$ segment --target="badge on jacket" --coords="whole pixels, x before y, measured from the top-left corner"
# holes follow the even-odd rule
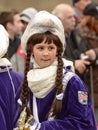
[[[87,92],[82,91],[78,91],[78,99],[81,104],[86,105],[87,105],[88,97],[88,96]]]

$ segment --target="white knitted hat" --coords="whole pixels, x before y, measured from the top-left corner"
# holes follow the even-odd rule
[[[9,37],[7,32],[4,27],[0,24],[0,58],[2,58],[6,53],[8,49],[9,43]]]
[[[30,22],[31,18],[35,17],[33,16],[38,12],[35,8],[29,7],[31,8],[27,8],[23,10],[20,14],[20,19],[28,23]]]
[[[58,37],[63,45],[64,48],[65,46],[65,40],[64,29],[62,24],[60,20],[54,15],[46,11],[41,11],[37,13],[33,19],[32,18],[26,29],[22,37],[21,41],[24,53],[26,54],[26,44],[29,38],[33,35],[39,33],[43,33],[47,31],[48,31],[57,36],[58,36]]]

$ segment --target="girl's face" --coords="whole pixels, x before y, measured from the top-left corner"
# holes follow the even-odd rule
[[[55,44],[53,42],[49,44],[44,42],[46,41],[44,39],[44,41],[38,44],[34,45],[32,54],[34,58],[38,65],[42,68],[50,66],[54,61],[56,57],[57,53],[57,48]]]

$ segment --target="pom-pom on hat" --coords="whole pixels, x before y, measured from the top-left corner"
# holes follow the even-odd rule
[[[0,24],[0,58],[2,58],[6,53],[8,49],[9,43],[9,36],[7,32],[4,27]]]
[[[64,48],[65,46],[65,41],[64,28],[61,21],[54,15],[46,11],[40,11],[33,17],[35,18],[32,18],[25,31],[22,37],[21,41],[23,50],[26,55],[26,45],[29,38],[33,35],[39,33],[43,33],[48,31],[57,36],[60,40]]]
[[[20,14],[20,19],[28,23],[30,22],[28,21],[30,21],[33,16],[34,18],[34,15],[38,12],[35,8],[29,7],[31,8],[27,8],[23,10]]]
[[[98,4],[96,3],[92,3],[94,2],[90,3],[91,4],[87,5],[83,12],[84,15],[90,15],[96,17],[98,20]]]

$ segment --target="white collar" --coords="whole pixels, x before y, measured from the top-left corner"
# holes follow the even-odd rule
[[[12,66],[11,62],[6,58],[0,58],[0,66]]]

